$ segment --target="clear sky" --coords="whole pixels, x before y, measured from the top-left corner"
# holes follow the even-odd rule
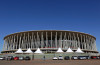
[[[4,36],[5,36],[12,33],[24,31],[33,30],[66,30],[77,31],[81,32],[88,33],[96,37],[98,39],[96,40],[98,51],[100,51],[100,0],[0,0],[0,51],[2,50],[3,44],[3,40]]]

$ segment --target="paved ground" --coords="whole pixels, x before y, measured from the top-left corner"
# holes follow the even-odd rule
[[[42,60],[33,60],[29,61],[0,61],[0,65],[100,65],[100,60],[44,60],[46,61]]]

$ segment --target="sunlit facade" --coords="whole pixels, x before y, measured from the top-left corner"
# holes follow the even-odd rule
[[[30,31],[20,32],[8,35],[5,37],[4,38],[4,44],[2,53],[14,53],[17,49],[21,48],[23,51],[29,49],[27,48],[32,48],[30,49],[34,52],[37,48],[39,48],[46,53],[50,52],[52,53],[56,51],[57,51],[57,50],[59,47],[62,48],[63,51],[66,51],[68,48],[69,46],[73,51],[77,50],[78,46],[79,47],[86,53],[99,53],[97,52],[96,43],[96,38],[94,36],[84,33],[71,31],[55,30],[39,30],[35,31]]]

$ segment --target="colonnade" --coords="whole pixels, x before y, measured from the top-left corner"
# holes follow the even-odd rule
[[[4,42],[3,51],[11,50],[15,50],[20,48],[25,49],[32,48],[30,49],[41,48],[50,48],[52,49],[60,47],[63,49],[68,49],[66,48],[71,47],[73,49],[77,49],[79,47],[84,50],[88,50],[97,51],[96,47],[96,43],[95,38],[90,35],[79,33],[69,32],[65,32],[67,31],[63,32],[62,31],[60,32],[56,31],[56,32],[51,31],[47,32],[49,31],[42,32],[44,31],[39,32],[41,31],[34,32],[33,30],[33,32],[29,32],[25,33],[27,32],[13,34],[8,36],[4,38]]]

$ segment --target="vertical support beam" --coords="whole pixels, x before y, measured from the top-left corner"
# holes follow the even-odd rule
[[[33,35],[34,33],[32,31],[32,35],[31,44],[31,49],[35,48],[34,47]]]
[[[12,50],[14,50],[14,34],[12,37]]]
[[[32,37],[30,33],[29,40],[30,44],[29,48],[33,47],[32,46]]]
[[[38,31],[37,34],[37,45],[39,49],[39,44],[38,35]]]
[[[90,48],[92,51],[92,48],[91,37],[90,38]]]
[[[34,48],[38,48],[37,45],[36,38],[34,34],[34,42],[35,40]]]
[[[24,36],[22,34],[22,41],[21,39],[22,44],[21,45],[22,49],[24,49]]]
[[[90,51],[90,39],[88,35],[88,45]]]
[[[25,35],[24,37],[25,33],[23,33],[22,45],[22,48],[25,49],[24,46],[25,48]]]
[[[8,36],[8,41],[7,50],[9,50],[9,38]]]
[[[9,36],[8,39],[7,50],[9,50]]]
[[[51,48],[53,47],[52,42],[52,31],[51,33],[51,46],[50,44]]]
[[[4,39],[3,50],[4,52],[5,49],[5,41]]]
[[[44,47],[44,43],[43,32],[41,34],[41,48],[43,48]]]
[[[8,36],[8,48],[7,46],[8,49],[6,50],[10,50],[10,39],[9,41],[10,38]]]
[[[86,49],[88,49],[88,43],[87,34],[86,37]]]
[[[68,42],[67,40],[68,44],[68,47],[70,47],[70,41],[69,43],[70,39],[69,37],[70,35],[68,33]]]
[[[71,40],[71,35],[69,31],[69,38],[70,46],[72,49]]]
[[[7,39],[7,49],[8,51],[9,40],[9,36]]]
[[[6,37],[5,42],[6,42],[5,45],[5,50],[7,50],[7,47],[8,41]]]
[[[86,44],[85,35],[83,35],[84,39],[84,49],[86,49]]]
[[[61,33],[61,49],[62,47],[62,31]]]
[[[57,48],[58,47],[57,44],[57,33],[56,31],[55,40],[55,47]]]
[[[21,43],[22,33],[20,36],[19,44],[19,48],[21,48]]]
[[[59,45],[62,49],[62,33],[61,31],[59,42]]]
[[[5,51],[7,46],[6,45],[7,42],[5,38],[4,40],[4,47],[3,51]]]
[[[89,40],[89,36],[87,37],[88,39],[88,47],[90,51],[90,47],[89,44],[90,44]]]
[[[48,35],[46,31],[46,48],[48,48],[47,44],[48,46]]]
[[[71,37],[72,49],[74,49],[74,38],[72,33]]]
[[[69,31],[69,36],[70,46],[72,49],[71,39],[71,35]]]
[[[9,41],[11,42],[9,43],[10,47],[9,46],[10,49],[8,50],[11,50],[11,45],[12,47],[11,40],[12,42],[11,35]]]
[[[26,49],[28,49],[28,34],[26,37]]]
[[[81,38],[81,49],[83,49],[83,45],[82,38],[82,34],[80,34]]]
[[[13,42],[14,46],[13,50],[15,50],[15,46],[16,48],[15,43],[16,45],[15,38],[15,34],[14,37],[14,44]]]
[[[78,34],[77,35],[78,43],[78,47],[80,47],[80,42]]]
[[[76,40],[75,33],[73,33],[74,41],[74,49],[77,49],[77,45]]]
[[[63,47],[65,50],[66,47],[66,31],[63,39]]]
[[[97,51],[96,45],[96,41],[94,42],[95,44],[95,51]]]
[[[38,48],[42,47],[41,46],[40,43],[40,40],[38,32],[37,33],[37,38]]]
[[[7,50],[7,45],[8,41],[7,43],[7,37],[5,40],[5,50]]]
[[[66,48],[65,46],[66,50],[68,47],[67,38],[67,34],[65,32],[65,44]]]
[[[19,38],[18,40],[18,33],[17,36],[17,40],[16,47],[18,50],[19,41],[18,43]]]
[[[11,50],[11,35],[9,41],[10,41],[9,46],[9,50]]]
[[[29,37],[29,31],[28,34],[28,38],[27,36],[28,42],[27,44],[28,46],[27,50],[30,46]]]
[[[25,47],[27,46],[25,45],[26,43],[25,37],[25,33],[23,33],[23,49],[27,49]]]
[[[95,51],[95,45],[93,37],[92,39],[93,47],[93,51]]]
[[[10,50],[12,50],[12,36],[10,36]]]

